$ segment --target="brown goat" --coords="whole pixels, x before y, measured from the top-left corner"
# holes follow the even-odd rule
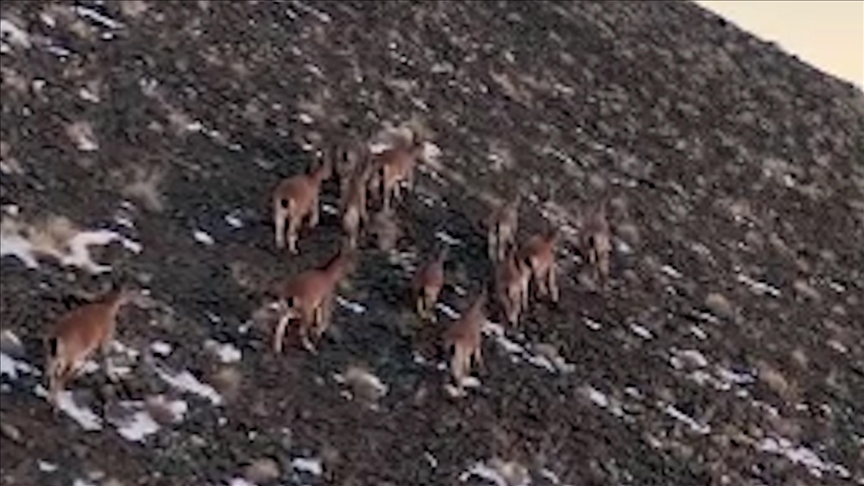
[[[558,229],[552,229],[542,234],[536,234],[530,238],[519,252],[519,260],[528,264],[534,281],[541,297],[549,296],[553,302],[557,302],[559,297],[559,290],[557,284],[557,267],[555,253],[558,236]]]
[[[415,166],[422,153],[425,143],[416,132],[412,131],[411,140],[404,145],[392,147],[372,157],[375,170],[371,183],[379,189],[385,211],[389,209],[394,195],[397,199],[401,199],[401,184],[405,182],[409,189],[413,189]]]
[[[463,381],[471,372],[472,357],[477,366],[482,366],[482,327],[486,320],[484,309],[487,299],[485,288],[473,303],[458,320],[453,323],[445,332],[443,337],[446,349],[454,348],[451,360],[451,373],[460,391],[463,387]]]
[[[603,289],[608,285],[610,254],[612,249],[611,240],[611,231],[606,212],[606,198],[594,207],[583,222],[580,233],[580,250],[593,270],[595,278]]]
[[[368,149],[365,145],[354,141],[349,141],[343,145],[335,148],[331,157],[335,162],[335,171],[339,181],[340,197],[347,193],[354,177],[360,167],[365,163],[369,156]]]
[[[506,251],[514,244],[518,229],[518,212],[521,201],[521,195],[517,195],[514,199],[506,202],[496,209],[491,215],[487,221],[487,230],[488,252],[490,260],[495,261],[500,261],[504,259]]]
[[[309,330],[314,329],[316,333],[316,340],[319,340],[329,325],[328,307],[337,285],[345,276],[353,262],[349,248],[343,248],[322,267],[307,270],[287,281],[275,284],[273,290],[280,302],[280,306],[284,312],[276,327],[273,344],[273,348],[276,353],[281,353],[285,330],[292,319],[298,319],[301,340],[304,347],[312,353],[317,353],[309,338]]]
[[[326,159],[322,164],[307,174],[300,174],[287,178],[280,182],[273,193],[272,200],[274,219],[276,248],[281,249],[285,247],[285,220],[289,221],[287,231],[289,251],[294,254],[298,252],[296,244],[301,223],[308,215],[308,226],[313,229],[319,222],[319,199],[321,184],[331,176],[331,163]]]
[[[63,390],[67,382],[75,377],[86,360],[98,349],[101,355],[105,373],[113,382],[114,378],[108,358],[109,347],[113,341],[119,310],[132,298],[132,293],[124,287],[110,291],[94,301],[69,311],[58,320],[56,326],[45,340],[47,360],[46,372],[49,382],[49,402],[55,407],[58,393]]]
[[[430,320],[434,322],[437,321],[434,310],[434,308],[444,284],[445,277],[444,272],[444,263],[448,255],[448,250],[445,246],[439,252],[435,259],[431,260],[417,270],[413,278],[412,289],[417,312],[421,318]]]
[[[371,172],[371,166],[367,165],[360,167],[356,167],[342,195],[340,203],[340,209],[342,228],[346,235],[348,244],[351,249],[356,248],[360,232],[361,225],[366,224],[368,219],[367,204],[367,181]]]
[[[528,263],[518,258],[517,250],[514,248],[507,251],[503,261],[498,264],[496,271],[496,287],[498,299],[509,323],[517,326],[520,314],[528,308],[529,290],[529,284],[531,277],[531,269]]]

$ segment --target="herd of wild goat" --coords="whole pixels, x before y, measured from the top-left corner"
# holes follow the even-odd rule
[[[369,224],[369,201],[380,208],[375,218],[386,220],[392,218],[393,199],[401,200],[403,187],[412,191],[415,167],[422,158],[426,142],[421,130],[408,128],[402,141],[376,153],[365,143],[334,151],[309,172],[283,179],[271,194],[276,250],[284,250],[286,243],[291,254],[298,253],[297,244],[303,222],[311,229],[318,225],[321,185],[330,178],[334,169],[339,180],[339,212],[344,237],[337,254],[322,266],[307,270],[289,279],[276,281],[266,292],[276,298],[275,306],[280,316],[273,335],[273,350],[280,354],[286,328],[293,319],[299,322],[299,333],[303,346],[314,354],[316,350],[309,337],[311,331],[319,341],[328,326],[336,287],[354,267],[361,227]],[[558,231],[555,227],[531,236],[520,245],[517,241],[518,217],[521,195],[517,195],[494,210],[486,220],[489,259],[495,264],[494,292],[503,315],[511,325],[517,325],[520,314],[527,309],[530,297],[529,286],[533,281],[537,296],[557,303],[559,296],[555,256]],[[61,318],[46,342],[49,401],[56,406],[58,393],[98,348],[106,374],[113,380],[107,352],[113,338],[118,311],[133,297],[134,291],[122,284],[92,302],[70,311]],[[481,363],[481,331],[486,318],[487,290],[483,287],[467,310],[443,332],[443,344],[449,353],[452,349],[451,372],[459,391],[471,370],[472,361]],[[582,219],[579,250],[603,288],[608,282],[611,235],[604,198]],[[435,321],[434,307],[445,282],[444,264],[448,253],[444,246],[417,269],[412,281],[413,304],[422,319]]]

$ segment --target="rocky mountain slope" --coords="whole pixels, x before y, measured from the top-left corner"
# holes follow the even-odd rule
[[[0,483],[5,485],[480,484],[587,485],[864,485],[864,251],[864,96],[688,2],[133,2],[2,2],[2,167],[2,358]],[[280,178],[303,170],[339,137],[366,138],[413,117],[435,132],[414,192],[399,205],[397,248],[383,252],[367,239],[359,266],[340,292],[334,327],[315,357],[292,342],[283,355],[273,355],[260,283],[319,264],[337,248],[336,183],[326,183],[321,226],[301,238],[299,257],[275,251],[267,195]],[[462,399],[447,395],[444,357],[433,340],[490,277],[482,223],[491,201],[512,196],[524,190],[521,238],[552,223],[562,228],[560,304],[536,303],[519,330],[489,326],[477,385]],[[115,386],[92,366],[73,384],[55,416],[44,399],[42,336],[61,312],[121,277],[149,289],[149,299],[122,311],[114,359],[125,373]],[[581,207],[609,193],[616,236],[610,291],[596,293],[572,242]],[[422,324],[413,312],[405,290],[411,270],[442,242],[451,248],[437,324]]]

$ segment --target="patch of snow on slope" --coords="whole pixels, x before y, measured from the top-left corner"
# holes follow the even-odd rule
[[[851,478],[849,470],[844,466],[827,461],[822,460],[817,454],[808,448],[801,446],[794,447],[792,443],[789,439],[782,437],[777,438],[769,437],[761,440],[756,446],[757,450],[784,456],[792,462],[806,467],[810,474],[816,477],[821,478],[825,472],[832,472],[844,478]]]
[[[102,430],[102,419],[94,412],[90,408],[79,406],[74,400],[72,391],[61,391],[57,397],[57,404],[58,408],[79,424],[85,431],[95,431]],[[48,398],[48,391],[40,384],[34,388],[34,394],[39,397]]]
[[[351,301],[341,296],[337,295],[336,298],[337,303],[342,307],[347,309],[356,314],[361,314],[366,312],[366,307],[359,303]]]
[[[180,390],[186,391],[207,399],[214,405],[219,405],[223,403],[223,398],[214,388],[199,381],[192,373],[187,370],[177,373],[165,370],[154,363],[153,367],[159,377],[169,385]]]
[[[318,458],[306,458],[298,457],[291,460],[291,466],[295,471],[304,472],[317,476],[321,476],[323,472],[323,466],[321,460]]]
[[[10,356],[4,352],[0,351],[0,375],[6,375],[13,380],[18,380],[19,373],[32,374],[38,374],[38,370],[25,361],[16,359]]]

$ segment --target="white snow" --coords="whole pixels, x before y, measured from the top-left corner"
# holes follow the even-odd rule
[[[457,311],[451,307],[443,303],[439,302],[435,304],[435,308],[441,311],[451,319],[455,320],[460,318],[461,314]]]
[[[0,375],[6,375],[13,380],[17,380],[19,373],[34,374],[36,371],[34,367],[24,361],[16,359],[1,351],[0,352]]]
[[[351,301],[341,296],[337,295],[336,300],[339,305],[347,309],[356,314],[361,314],[367,311],[366,307],[359,303]]]
[[[602,328],[602,324],[592,319],[586,317],[584,320],[586,326],[593,330],[598,330]]]
[[[244,478],[236,477],[235,477],[230,480],[229,485],[230,486],[257,486],[256,484],[251,482]]]
[[[663,410],[670,416],[686,424],[695,432],[702,435],[709,433],[711,429],[710,426],[700,424],[692,418],[670,404],[667,404]]]
[[[212,353],[223,363],[232,363],[239,362],[242,358],[242,352],[235,346],[231,343],[220,343],[211,339],[207,339],[204,344],[204,347]]]
[[[118,433],[129,441],[142,442],[144,438],[157,432],[161,427],[154,419],[143,401],[121,401],[118,406],[131,413],[123,417],[111,421],[117,428]],[[188,410],[188,404],[182,400],[166,401],[164,396],[160,395],[153,398],[153,404],[165,409],[171,413],[172,419],[175,423],[181,421]]]
[[[169,355],[173,350],[171,345],[167,343],[160,341],[156,341],[150,344],[150,348],[152,352],[163,357]]]
[[[510,356],[511,361],[515,363],[523,361],[553,373],[561,372],[565,373],[572,372],[576,367],[570,363],[568,363],[562,358],[556,359],[555,362],[547,357],[533,352],[529,348],[518,343],[508,338],[505,333],[503,326],[497,323],[487,321],[483,327],[483,332],[488,335],[492,335],[496,341]]]
[[[493,482],[498,486],[510,486],[506,480],[499,471],[481,462],[477,462],[467,470],[460,474],[459,479],[461,482],[465,482],[472,476],[477,476],[486,480]]]
[[[102,430],[102,419],[89,408],[80,406],[74,402],[72,391],[60,391],[57,396],[57,407],[80,425],[85,431],[95,431]],[[37,384],[34,388],[34,394],[39,397],[48,398],[48,392],[41,384]]]
[[[826,461],[822,460],[816,453],[806,447],[800,446],[794,447],[792,443],[789,439],[782,437],[777,438],[769,437],[761,440],[756,446],[757,450],[784,456],[794,463],[805,466],[813,476],[821,478],[824,472],[832,472],[837,474],[844,478],[850,478],[849,470],[844,466]]]
[[[424,451],[424,457],[433,469],[437,468],[438,464],[438,460],[428,451]]]
[[[94,103],[97,103],[101,100],[98,96],[87,89],[83,87],[79,89],[79,97],[84,100]]]
[[[678,351],[673,351],[677,357],[687,361],[691,363],[697,367],[705,367],[708,365],[708,361],[705,357],[700,351],[693,349]]]
[[[195,229],[197,230],[193,230],[193,235],[194,239],[198,242],[209,246],[214,244],[215,240],[207,233],[199,229]]]
[[[609,400],[607,396],[602,392],[591,386],[587,386],[583,388],[583,391],[592,402],[598,406],[602,408],[606,408],[609,404]]]
[[[142,442],[146,436],[153,434],[159,430],[160,426],[146,410],[138,410],[125,420],[116,425],[118,433],[129,441],[138,442]]]
[[[242,228],[244,225],[241,219],[233,214],[229,214],[224,217],[225,220],[227,224],[228,224],[234,228]]]
[[[8,40],[10,43],[26,48],[31,48],[31,43],[29,33],[25,30],[20,28],[12,22],[6,19],[0,19],[0,36],[4,41]]]
[[[462,245],[462,241],[443,231],[438,231],[435,233],[435,237],[451,246],[455,246]]]
[[[780,290],[766,283],[757,281],[748,276],[739,273],[736,278],[740,282],[750,287],[753,292],[759,295],[763,295],[768,294],[774,297],[778,297],[782,294]]]
[[[85,17],[98,23],[109,29],[118,29],[123,27],[123,24],[100,13],[94,9],[84,6],[76,5],[75,10],[80,16]]]
[[[178,373],[174,373],[164,370],[154,363],[153,367],[160,378],[171,386],[178,389],[189,392],[210,400],[212,404],[217,405],[222,404],[223,398],[212,386],[201,383],[192,373],[187,370]]]
[[[691,325],[690,328],[691,333],[698,338],[698,339],[703,340],[707,339],[708,335],[707,334],[704,330],[699,327],[695,325]]]
[[[339,215],[339,211],[337,207],[330,204],[324,203],[322,203],[321,207],[322,211],[326,214],[335,215]]]
[[[639,336],[646,340],[649,340],[653,338],[652,332],[646,328],[638,324],[631,324],[630,326],[632,331]]]
[[[552,471],[546,468],[542,468],[539,472],[540,476],[541,476],[556,485],[560,484],[560,479],[558,475]]]
[[[55,471],[59,468],[56,464],[41,460],[38,460],[37,463],[40,471],[50,473]]]
[[[321,460],[317,458],[301,458],[299,457],[292,460],[291,465],[294,470],[308,473],[319,477],[323,472],[323,468]]]
[[[669,265],[663,265],[660,269],[663,273],[673,278],[679,279],[684,276],[678,270],[673,267]]]
[[[142,248],[140,244],[112,231],[104,230],[82,231],[78,232],[65,243],[69,251],[61,251],[55,248],[41,247],[34,246],[31,241],[16,233],[0,234],[0,257],[9,255],[16,257],[31,269],[39,268],[37,254],[51,256],[57,259],[64,266],[76,266],[94,274],[103,273],[111,271],[111,266],[97,264],[92,260],[88,247],[93,245],[104,246],[118,239],[125,248],[136,253],[140,252]]]

